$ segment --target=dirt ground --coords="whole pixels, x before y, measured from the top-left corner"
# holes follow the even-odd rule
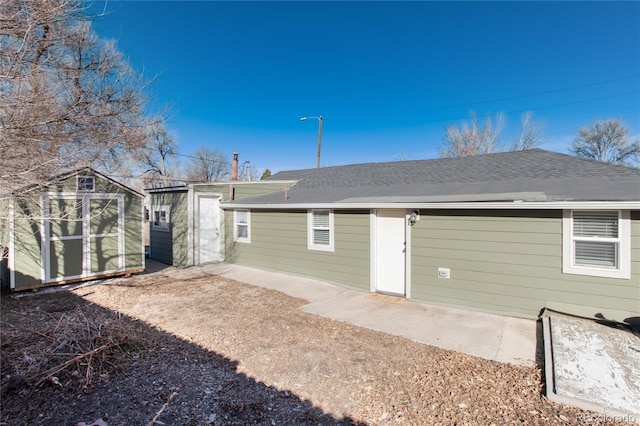
[[[298,309],[307,302],[277,292],[214,276],[183,279],[158,274],[119,279],[63,291],[37,292],[21,297],[2,295],[1,425],[70,425],[102,419],[107,425],[350,425],[531,425],[620,424],[597,413],[591,413],[548,401],[543,395],[543,379],[538,368],[517,367],[416,343],[407,339],[308,314]]]

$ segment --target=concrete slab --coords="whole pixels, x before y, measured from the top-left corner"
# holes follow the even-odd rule
[[[536,359],[536,321],[474,312],[466,310],[435,306],[395,297],[347,289],[323,281],[232,264],[220,263],[194,267],[207,273],[224,276],[242,282],[279,291],[294,297],[305,299],[310,302],[301,308],[306,312],[411,339],[423,343],[480,357],[514,365],[534,366]]]
[[[632,422],[640,422],[640,343],[640,336],[634,334],[626,327],[600,323],[595,320],[570,316],[547,310],[543,316],[545,332],[545,360],[547,384],[547,395],[550,399],[601,413],[605,416]]]

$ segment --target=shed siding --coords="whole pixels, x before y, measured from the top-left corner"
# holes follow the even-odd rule
[[[370,281],[370,228],[368,211],[353,212],[339,211],[334,213],[334,222],[335,252],[307,250],[307,211],[251,211],[251,244],[233,243],[233,215],[230,210],[226,216],[226,261],[260,268],[311,277],[369,291]]]
[[[186,191],[181,192],[154,193],[151,197],[151,210],[156,206],[167,205],[170,209],[169,213],[170,217],[169,231],[154,229],[152,223],[150,231],[151,258],[160,262],[171,265],[182,266],[187,266],[188,232],[188,195]]]
[[[142,205],[143,199],[132,194],[126,194],[124,203],[125,215],[125,270],[143,269],[145,267],[144,260],[144,250],[142,230],[143,218]]]
[[[15,289],[42,285],[41,223],[42,211],[40,194],[34,191],[34,195],[29,202],[14,205],[14,283]],[[124,236],[125,240],[125,271],[144,269],[141,234],[142,218],[141,205],[142,201],[139,196],[99,176],[86,172],[79,175],[86,176],[93,175],[95,179],[95,190],[90,193],[124,194],[125,226]],[[79,204],[82,194],[77,192],[76,174],[66,179],[49,185],[46,192],[55,193],[77,194],[78,200],[69,200],[51,199],[50,206],[54,215],[60,214],[58,210],[75,212],[66,219],[51,220],[50,232],[52,236],[75,236],[82,235]],[[51,256],[51,274],[53,278],[80,275],[82,263],[78,261],[82,256],[81,240],[53,241],[49,244],[52,253],[64,253],[63,257]],[[106,200],[91,200],[91,231],[100,233],[117,232],[116,224],[112,216],[117,213],[117,209]],[[92,253],[92,271],[97,277],[105,270],[117,269],[118,246],[115,242],[104,239],[100,241],[109,245],[104,252]],[[100,221],[101,214],[105,216],[105,222]]]
[[[42,242],[40,231],[40,220],[36,219],[41,215],[41,209],[40,200],[34,199],[24,203],[15,203],[14,208],[14,251],[13,253],[15,266],[14,275],[15,279],[14,284],[16,289],[41,283],[42,269],[41,253],[40,249]]]
[[[632,213],[632,275],[630,280],[595,277],[562,273],[562,211],[466,211],[422,210],[420,220],[411,230],[412,298],[430,303],[470,308],[483,311],[535,318],[550,300],[557,306],[567,305],[585,315],[602,313],[606,318],[640,314],[640,230],[638,212]],[[438,267],[451,268],[451,279],[436,278]]]

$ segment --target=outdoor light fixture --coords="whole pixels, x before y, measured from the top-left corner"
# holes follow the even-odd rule
[[[300,121],[305,121],[308,119],[317,119],[319,123],[318,132],[318,142],[317,161],[317,168],[320,168],[321,145],[322,135],[322,131],[323,117],[321,116],[316,116],[314,117],[302,117],[301,116]]]
[[[415,210],[411,212],[408,219],[408,225],[411,226],[415,225],[415,224],[419,219],[419,212],[416,210]]]

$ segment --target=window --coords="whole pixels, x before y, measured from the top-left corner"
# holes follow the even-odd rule
[[[170,227],[170,211],[168,206],[157,206],[153,208],[153,215],[152,228],[157,230],[161,230],[168,231]]]
[[[630,278],[630,217],[628,211],[593,211],[565,210],[563,217],[563,272],[568,273],[616,278]]]
[[[249,210],[234,210],[234,241],[238,242],[247,243],[251,243],[250,232],[250,214]]]
[[[77,190],[80,191],[87,192],[94,191],[95,189],[95,178],[92,176],[78,176],[77,179]]]
[[[308,249],[313,250],[334,251],[333,220],[333,212],[329,210],[312,210],[308,212]]]

